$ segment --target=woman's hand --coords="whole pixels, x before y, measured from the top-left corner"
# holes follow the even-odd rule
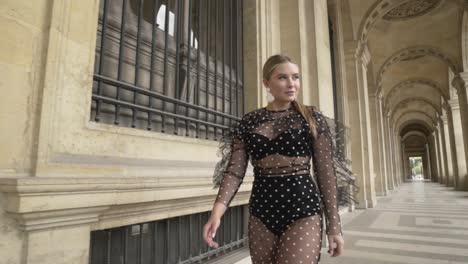
[[[328,235],[328,240],[329,246],[328,253],[333,257],[339,256],[343,254],[344,246],[344,241],[341,235]]]
[[[219,245],[217,242],[213,241],[214,236],[215,238],[216,232],[217,230],[220,225],[220,218],[212,216],[211,216],[203,228],[203,237],[205,242],[211,247],[217,248]]]

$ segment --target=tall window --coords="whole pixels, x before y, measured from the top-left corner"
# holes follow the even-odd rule
[[[101,0],[97,39],[91,114],[92,121],[186,136],[210,139],[218,139],[234,121],[243,115],[244,103],[243,99],[242,0]]]

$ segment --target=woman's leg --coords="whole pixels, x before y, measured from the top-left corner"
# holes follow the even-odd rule
[[[300,263],[314,264],[319,262],[322,235],[321,224],[321,218],[319,214],[314,216],[299,219],[293,222],[281,236],[278,243],[278,249],[276,255],[277,263],[302,264]]]
[[[270,264],[275,263],[275,254],[277,246],[278,238],[256,217],[250,214],[248,227],[249,245],[250,253],[252,261],[252,264]]]

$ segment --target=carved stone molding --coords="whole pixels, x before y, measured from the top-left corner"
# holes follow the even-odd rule
[[[0,179],[0,190],[6,198],[2,208],[5,212],[16,220],[20,229],[26,231],[42,230],[68,226],[89,225],[108,228],[133,223],[137,220],[151,221],[156,218],[156,214],[167,216],[170,213],[184,212],[192,213],[210,210],[212,205],[213,197],[216,193],[210,182],[199,181],[198,185],[184,185],[177,181],[163,182],[153,178],[80,178],[62,178],[27,177],[23,178]],[[239,195],[235,204],[248,202],[248,195],[251,188],[252,179],[249,175],[239,191]],[[146,220],[142,218],[150,214],[154,214]]]
[[[444,99],[447,99],[448,97],[447,93],[443,90],[440,84],[435,81],[432,80],[427,78],[410,78],[412,79],[407,79],[402,81],[390,89],[386,95],[385,96],[385,100],[386,104],[388,104],[391,97],[395,94],[401,89],[411,87],[414,85],[425,85],[437,91],[440,95],[444,97]]]
[[[378,92],[382,88],[383,76],[385,73],[393,64],[404,61],[409,61],[428,56],[434,57],[439,59],[443,62],[454,72],[460,72],[461,67],[455,62],[455,60],[438,49],[439,48],[428,46],[415,46],[411,47],[405,48],[396,52],[386,60],[379,70],[377,76],[377,88]]]
[[[441,2],[441,0],[414,0],[402,3],[396,7],[392,9],[383,16],[383,19],[391,21],[397,20],[408,19],[417,17],[422,16],[435,9]]]

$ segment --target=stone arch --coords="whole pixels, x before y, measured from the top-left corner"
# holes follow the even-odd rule
[[[378,0],[368,9],[364,17],[361,21],[358,32],[358,38],[361,43],[366,43],[369,33],[378,20],[383,18],[386,14],[394,8],[409,2],[413,0]],[[455,0],[459,5],[463,7],[468,4],[463,0]]]
[[[417,136],[423,138],[427,141],[427,135],[423,133],[420,131],[408,131],[408,132],[402,135],[402,141],[404,141],[409,137],[413,136]]]
[[[388,12],[393,8],[404,2],[410,0],[399,0],[395,1],[387,0],[379,0],[370,7],[367,12],[360,24],[358,33],[359,41],[366,44],[369,33],[377,21],[380,19]]]
[[[433,121],[434,123],[434,117],[430,116],[430,115],[423,111],[415,110],[409,110],[404,112],[403,112],[396,118],[394,123],[397,124],[398,124],[401,119],[406,115],[414,113],[421,114],[425,116],[429,119]]]
[[[407,121],[412,120],[412,121],[417,120],[426,124],[428,124],[428,125],[430,128],[433,123],[433,118],[432,118],[429,116],[419,113],[408,113],[404,115],[398,120],[399,121],[393,123],[395,128],[397,128],[406,123]]]
[[[383,75],[393,64],[406,60],[415,59],[424,56],[431,56],[439,59],[443,62],[455,73],[460,72],[460,67],[456,64],[454,59],[440,51],[438,48],[430,46],[424,46],[414,46],[402,49],[396,52],[386,60],[379,70],[377,77],[377,93],[381,90]]]
[[[431,125],[421,120],[415,119],[411,120],[408,120],[401,124],[400,125],[396,130],[400,136],[405,134],[409,132],[410,131],[419,131],[424,134],[428,136],[432,133],[433,129]]]
[[[385,102],[383,104],[388,105],[390,98],[400,89],[413,84],[419,84],[426,85],[432,88],[438,92],[445,100],[447,100],[449,96],[443,89],[439,83],[430,79],[420,77],[422,78],[413,78],[404,80],[400,82],[396,85],[391,88],[385,97]]]
[[[383,109],[388,112],[391,119],[392,121],[393,119],[393,115],[394,115],[396,111],[394,110],[400,107],[403,107],[404,105],[409,103],[418,101],[423,102],[433,107],[438,114],[441,114],[441,110],[440,107],[439,107],[432,102],[424,98],[420,97],[416,97],[412,98],[409,98],[401,101],[392,108],[394,109]]]

